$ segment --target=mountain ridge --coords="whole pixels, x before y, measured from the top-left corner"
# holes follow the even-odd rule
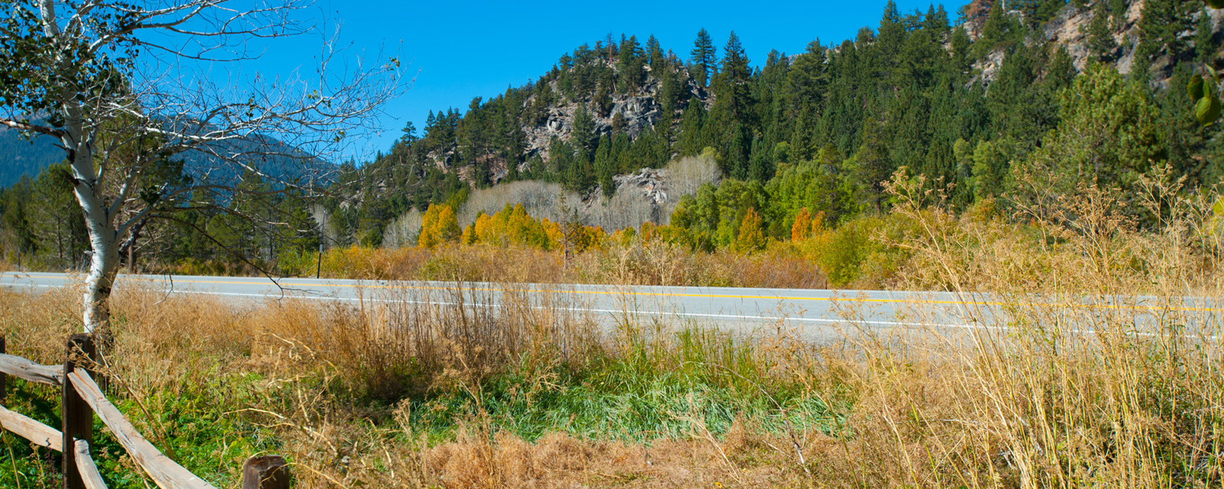
[[[751,67],[734,34],[712,63],[698,62],[697,52],[713,47],[708,34],[700,33],[689,60],[663,49],[653,37],[642,44],[635,36],[608,37],[565,54],[541,78],[488,99],[475,98],[463,114],[454,108],[430,114],[422,136],[409,125],[405,138],[340,181],[332,208],[369,217],[349,221],[379,223],[432,203],[461,202],[465,191],[517,180],[543,180],[585,193],[615,194],[615,176],[659,167],[680,156],[695,156],[709,149],[727,178],[765,182],[782,167],[826,155],[846,162],[831,170],[855,182],[867,207],[879,206],[882,182],[901,164],[932,179],[959,182],[962,194],[974,188],[972,169],[957,152],[961,140],[968,148],[1003,137],[1020,141],[1018,157],[1040,145],[1042,136],[1059,122],[1057,94],[1093,65],[1101,62],[1133,77],[1145,77],[1164,92],[1188,75],[1189,60],[1220,64],[1219,52],[1199,53],[1195,44],[1220,45],[1224,11],[1173,0],[1013,1],[1005,12],[989,0],[975,0],[960,9],[960,21],[953,24],[943,7],[931,6],[926,13],[901,14],[891,2],[876,29],[863,28],[856,38],[830,47],[815,41],[802,53],[788,55],[775,51],[758,67]]]
[[[334,181],[337,165],[305,155],[301,151],[273,138],[259,137],[267,143],[241,142],[229,150],[235,153],[267,153],[264,157],[250,159],[253,166],[272,180],[286,183],[303,182],[311,179],[326,183]],[[0,165],[0,189],[8,188],[24,177],[34,178],[47,167],[65,159],[65,154],[52,138],[38,135],[28,139],[16,129],[0,128],[0,157],[9,160],[10,165]],[[178,156],[184,162],[184,172],[196,181],[207,181],[217,185],[234,185],[240,175],[240,171],[232,165],[222,165],[209,161],[214,158],[203,151],[187,151]],[[263,145],[268,148],[263,151],[250,151],[251,145]]]

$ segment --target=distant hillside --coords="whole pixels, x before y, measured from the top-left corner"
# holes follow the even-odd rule
[[[1148,163],[1168,161],[1196,184],[1224,173],[1217,127],[1198,127],[1188,115],[1193,103],[1181,88],[1206,65],[1221,66],[1223,12],[1196,0],[976,0],[950,14],[941,6],[903,14],[890,1],[876,28],[862,28],[854,39],[830,46],[815,40],[800,54],[772,52],[765,60],[748,60],[736,35],[718,44],[702,30],[692,45],[667,50],[652,37],[610,36],[565,54],[536,81],[489,99],[475,98],[464,111],[447,107],[428,116],[421,134],[410,124],[403,139],[376,159],[341,176],[331,208],[343,215],[350,236],[378,236],[387,222],[434,202],[460,202],[469,190],[517,180],[542,180],[588,196],[614,193],[615,177],[662,166],[675,158],[710,151],[724,177],[764,185],[789,168],[813,164],[821,185],[809,206],[833,220],[887,205],[882,183],[901,167],[947,185],[961,204],[1006,192],[1012,164],[1042,146],[1042,139],[1060,124],[1064,93],[1093,65],[1108,65],[1144,86],[1144,123],[1154,123]]]
[[[597,186],[615,189],[614,176],[633,173],[643,168],[660,168],[674,157],[673,144],[681,130],[681,117],[690,107],[694,115],[703,119],[713,100],[708,77],[704,84],[677,54],[664,51],[653,37],[643,42],[632,36],[624,36],[618,41],[608,38],[563,55],[555,66],[539,80],[490,99],[475,98],[464,113],[452,108],[430,113],[421,136],[410,126],[405,137],[386,154],[342,177],[336,192],[345,197],[344,209],[364,213],[376,220],[393,217],[447,198],[465,189],[518,180],[538,180],[562,184],[567,190],[585,192]],[[707,144],[694,138],[685,142],[695,156]]]
[[[17,182],[23,176],[34,177],[46,167],[65,158],[63,152],[50,138],[39,137],[28,140],[20,135],[19,131],[0,127],[0,161],[5,161],[0,166],[0,189],[6,188]]]
[[[339,169],[329,162],[311,156],[274,138],[259,136],[255,138],[244,139],[216,145],[211,149],[219,154],[226,154],[235,161],[252,167],[274,183],[305,185],[315,183],[326,185],[335,180]],[[184,172],[193,177],[196,182],[206,181],[215,185],[230,186],[237,185],[245,169],[241,166],[228,162],[219,162],[215,156],[203,151],[188,151],[180,154],[184,162]]]
[[[337,169],[334,165],[316,158],[311,158],[300,151],[270,137],[262,141],[242,141],[228,144],[225,152],[233,154],[264,154],[268,156],[252,156],[250,163],[273,180],[288,182],[332,182],[336,177]],[[37,137],[27,140],[16,130],[0,129],[0,162],[0,189],[6,188],[17,182],[23,176],[34,178],[47,167],[64,159],[64,153],[50,137]],[[227,164],[217,164],[211,156],[199,151],[190,151],[182,154],[185,172],[193,177],[196,182],[206,181],[220,185],[234,185],[241,174],[242,168]]]

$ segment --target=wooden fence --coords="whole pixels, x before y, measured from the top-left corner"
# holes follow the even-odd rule
[[[94,415],[101,419],[136,463],[160,488],[217,489],[163,454],[144,438],[108,399],[93,377],[96,373],[96,351],[91,335],[79,334],[68,338],[64,367],[37,364],[27,359],[6,354],[4,337],[0,335],[0,427],[26,439],[34,444],[63,454],[64,489],[105,489],[105,485],[90,454]],[[9,410],[4,405],[8,376],[62,388],[62,430],[57,430],[23,415]],[[242,489],[287,489],[291,486],[289,469],[283,457],[273,456],[253,456],[244,463]]]

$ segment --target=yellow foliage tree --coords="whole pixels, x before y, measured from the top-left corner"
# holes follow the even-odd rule
[[[591,249],[602,249],[607,239],[607,235],[603,228],[596,226],[577,226],[572,229],[569,237],[570,243],[570,250],[574,252],[582,252]]]
[[[487,214],[481,212],[477,217],[476,221],[472,224],[473,234],[471,243],[487,242],[492,232],[493,218]]]
[[[467,245],[475,244],[477,241],[477,237],[475,233],[475,223],[473,223],[464,228],[461,236],[460,241],[462,244]]]
[[[518,204],[513,206],[508,205],[502,210],[492,216],[481,214],[472,227],[473,242],[484,243],[499,246],[528,246],[543,249],[548,249],[552,246],[548,231],[543,223],[531,217],[522,205]]]
[[[444,243],[457,241],[461,236],[462,232],[453,210],[449,205],[431,204],[422,218],[422,225],[418,239],[418,247],[425,248],[432,248]]]
[[[825,226],[824,224],[826,216],[825,211],[820,211],[811,217],[810,230],[807,237],[815,236],[825,231]]]
[[[544,231],[550,249],[555,249],[561,246],[564,235],[560,225],[546,218],[541,220],[541,225]]]
[[[810,237],[812,229],[812,217],[808,209],[809,208],[803,207],[796,217],[791,230],[791,240],[796,242],[801,241]]]
[[[737,235],[732,245],[733,250],[739,252],[751,252],[760,250],[764,248],[766,244],[766,240],[763,231],[761,218],[754,208],[749,208],[742,221]]]
[[[640,225],[640,234],[642,242],[648,242],[654,239],[656,235],[656,230],[657,226],[653,222],[647,221]]]

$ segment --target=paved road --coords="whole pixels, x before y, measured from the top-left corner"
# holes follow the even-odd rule
[[[1212,329],[1222,310],[1214,299],[1184,298],[1171,305],[1152,297],[1061,300],[1032,296],[1023,298],[1024,304],[979,294],[962,294],[943,292],[920,292],[634,286],[355,281],[351,280],[286,278],[275,282],[267,278],[188,276],[125,276],[121,277],[117,288],[139,286],[155,291],[179,294],[202,294],[228,297],[237,302],[286,299],[327,300],[374,303],[403,302],[426,304],[452,304],[460,302],[472,307],[501,307],[510,296],[524,297],[534,307],[559,307],[590,314],[599,321],[611,323],[625,317],[657,319],[666,322],[731,323],[742,325],[786,324],[800,328],[804,334],[818,339],[845,327],[887,328],[986,329],[1007,329],[1009,309],[1034,304],[1058,304],[1068,310],[1102,315],[1123,312],[1138,326],[1153,322],[1157,315],[1174,313],[1182,317],[1190,330]],[[81,275],[46,273],[0,272],[0,286],[21,290],[32,290],[79,285]]]

